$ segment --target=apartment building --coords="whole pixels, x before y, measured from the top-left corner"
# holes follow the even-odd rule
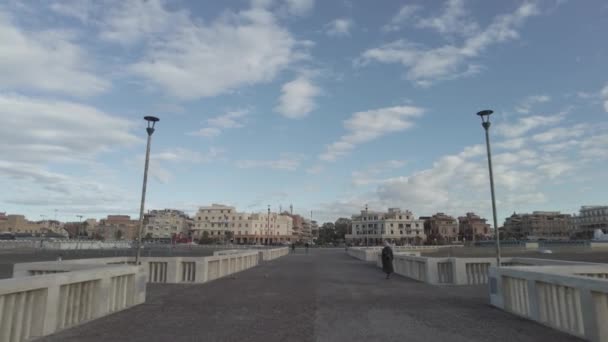
[[[465,239],[467,241],[472,241],[485,240],[490,238],[493,236],[493,232],[490,227],[490,225],[486,223],[487,220],[471,212],[470,212],[458,218],[459,232],[461,239]]]
[[[194,218],[192,230],[194,239],[199,239],[205,236],[212,239],[227,242],[231,242],[241,244],[262,244],[285,243],[295,242],[296,238],[293,234],[293,221],[291,217],[270,212],[264,213],[246,213],[238,212],[235,207],[218,204],[213,204],[210,206],[200,207]]]
[[[571,214],[563,214],[558,211],[535,211],[531,214],[527,213],[520,214],[514,213],[506,219],[503,228],[506,235],[521,240],[535,240],[539,239],[550,240],[567,240],[573,232],[571,226]]]
[[[443,242],[450,243],[458,240],[459,236],[459,229],[458,220],[453,217],[440,212],[435,214],[424,221],[425,223],[425,234],[431,239],[436,240],[434,239],[440,240]]]
[[[170,209],[166,209],[162,210],[153,210],[147,213],[144,217],[144,230],[143,234],[144,238],[171,238],[180,235],[187,235],[193,224],[193,220],[182,211]]]
[[[424,231],[424,221],[416,218],[412,212],[408,210],[403,211],[398,208],[389,208],[387,212],[362,210],[360,214],[352,216],[352,234],[347,234],[346,237],[347,242],[357,245],[381,245],[384,239],[400,245],[409,244],[421,244],[426,238]]]

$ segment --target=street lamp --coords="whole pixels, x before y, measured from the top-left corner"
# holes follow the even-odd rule
[[[135,264],[139,264],[139,260],[141,251],[142,237],[143,226],[144,216],[144,207],[146,191],[149,161],[151,138],[155,130],[155,125],[159,120],[159,118],[152,116],[145,116],[144,118],[147,122],[148,126],[146,129],[147,135],[148,133],[145,161],[145,165],[141,199],[140,212],[138,232],[137,241],[137,251],[136,255]]]
[[[496,207],[495,200],[495,193],[494,186],[492,165],[491,154],[490,142],[489,137],[489,131],[490,125],[489,116],[494,112],[491,110],[484,110],[477,113],[480,117],[482,121],[482,126],[485,130],[485,134],[486,142],[488,163],[490,182],[492,203],[493,219],[495,235],[496,247],[496,251],[497,267],[501,267],[501,259],[500,242],[499,231],[497,223]]]
[[[366,248],[368,245],[368,210],[368,206],[366,203],[365,208],[365,238]]]
[[[266,244],[269,245],[270,245],[270,240],[269,236],[270,232],[270,205],[268,205],[267,225],[266,234]]]

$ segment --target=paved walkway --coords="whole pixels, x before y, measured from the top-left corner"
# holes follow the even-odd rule
[[[344,250],[313,250],[306,256],[303,251],[237,274],[234,278],[225,278],[203,285],[149,285],[147,303],[139,306],[42,339],[47,342],[56,341],[169,341],[173,342],[190,341],[281,342],[290,341],[411,341],[415,342],[444,341],[456,342],[487,341],[497,342],[504,341],[581,341],[570,336],[506,313],[489,306],[486,287],[438,287],[416,282],[397,276],[388,281],[376,267],[346,256]]]

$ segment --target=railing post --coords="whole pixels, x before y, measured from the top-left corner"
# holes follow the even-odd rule
[[[593,342],[600,342],[599,329],[597,325],[597,321],[595,309],[595,305],[592,294],[591,289],[581,288],[580,291],[580,298],[582,314],[583,318],[584,334],[586,339]]]
[[[43,315],[42,336],[48,335],[54,333],[56,329],[58,316],[57,312],[59,307],[60,293],[60,285],[54,285],[48,287],[46,293],[46,302]]]

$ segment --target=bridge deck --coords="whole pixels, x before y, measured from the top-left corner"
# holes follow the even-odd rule
[[[312,250],[307,256],[302,249],[297,253],[240,273],[234,278],[225,278],[203,285],[149,285],[147,302],[139,306],[45,338],[40,341],[172,341],[264,341],[419,341],[423,342],[444,340],[453,342],[488,341],[575,341],[579,340],[551,329],[506,313],[488,306],[486,287],[435,287],[397,276],[387,281],[379,269],[347,256],[342,249],[328,250]]]

